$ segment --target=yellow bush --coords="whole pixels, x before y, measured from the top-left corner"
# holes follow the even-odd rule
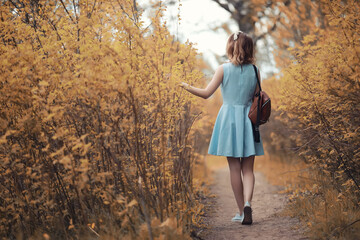
[[[283,69],[279,79],[274,78],[264,85],[274,100],[275,112],[272,125],[275,129],[268,128],[263,132],[269,150],[274,153],[278,152],[284,157],[302,159],[308,164],[308,180],[299,179],[292,188],[293,194],[290,198],[291,202],[292,215],[300,217],[310,227],[309,236],[315,239],[325,239],[338,238],[355,239],[359,238],[360,171],[360,110],[359,106],[360,92],[359,76],[360,72],[360,41],[360,28],[358,14],[360,10],[360,5],[358,1],[338,1],[320,1],[314,8],[321,6],[323,14],[318,18],[326,24],[318,27],[309,27],[306,34],[301,43],[291,50],[292,57],[288,67]],[[286,26],[291,27],[291,22]]]
[[[293,53],[296,58],[295,63],[284,71],[284,76],[280,82],[282,95],[280,109],[287,113],[282,118],[290,128],[298,130],[291,137],[295,138],[297,142],[301,147],[300,153],[310,162],[316,164],[320,171],[328,173],[334,183],[343,184],[346,189],[353,189],[355,195],[360,196],[360,176],[358,170],[360,166],[360,138],[359,134],[360,128],[360,115],[358,101],[360,95],[358,74],[360,73],[359,58],[358,58],[360,47],[358,39],[360,31],[360,27],[353,22],[356,15],[356,11],[360,10],[360,6],[358,2],[353,3],[354,8],[346,8],[333,2],[328,7],[333,11],[329,13],[330,29],[320,30],[304,38],[303,45],[295,49]]]
[[[138,19],[141,14],[129,0],[114,1],[4,1],[0,4],[1,54],[0,81],[0,167],[0,236],[13,238],[19,232],[26,237],[38,234],[58,238],[77,238],[82,235],[94,236],[98,234],[112,238],[126,236],[133,238],[146,231],[146,235],[177,234],[189,233],[193,218],[200,206],[196,197],[199,186],[194,186],[192,169],[197,149],[193,149],[194,137],[193,124],[199,117],[201,105],[177,87],[180,81],[199,82],[203,76],[197,67],[199,63],[191,43],[181,44],[175,41],[166,28],[161,19],[164,9],[160,2],[149,29]],[[166,226],[181,232],[168,233],[160,231],[160,226]],[[195,132],[204,131],[198,127]]]

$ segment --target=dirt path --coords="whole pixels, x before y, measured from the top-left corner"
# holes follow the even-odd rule
[[[253,216],[253,224],[249,226],[231,222],[231,219],[237,211],[236,203],[231,188],[228,168],[227,167],[216,170],[214,178],[214,184],[210,190],[217,196],[214,202],[214,209],[208,213],[205,222],[210,228],[205,230],[200,234],[201,239],[212,240],[218,240],[227,239],[231,240],[244,239],[264,239],[268,240],[273,239],[293,239],[307,239],[302,233],[298,220],[290,217],[278,216],[283,208],[286,201],[286,195],[276,193],[282,188],[276,186],[270,185],[266,180],[263,174],[259,172],[255,172],[255,185],[254,194],[252,202]]]

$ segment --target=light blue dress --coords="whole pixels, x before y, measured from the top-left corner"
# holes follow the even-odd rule
[[[255,91],[257,82],[255,72],[253,67],[250,63],[242,66],[236,66],[231,63],[226,63],[222,65],[224,71],[223,80],[220,86],[223,99],[223,104],[220,109],[214,126],[209,146],[208,153],[213,155],[235,157],[247,157],[253,155],[264,155],[263,145],[261,137],[259,143],[255,143],[253,133],[252,124],[248,116],[249,111],[252,103],[252,98]]]

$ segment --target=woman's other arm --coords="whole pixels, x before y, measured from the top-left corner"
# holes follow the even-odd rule
[[[222,65],[218,67],[218,68],[215,72],[215,73],[212,79],[205,89],[202,89],[191,86],[188,84],[183,82],[181,83],[181,87],[182,87],[191,93],[195,95],[203,98],[206,99],[208,98],[214,93],[221,83],[223,79],[223,67]]]

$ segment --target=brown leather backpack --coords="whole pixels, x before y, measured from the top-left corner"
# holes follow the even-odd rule
[[[253,65],[255,73],[259,87],[259,92],[255,93],[253,100],[248,116],[253,124],[253,128],[254,132],[255,142],[260,142],[260,139],[259,126],[265,123],[270,120],[269,119],[271,112],[271,101],[268,95],[263,91],[262,91],[258,75],[257,69],[255,65]]]

